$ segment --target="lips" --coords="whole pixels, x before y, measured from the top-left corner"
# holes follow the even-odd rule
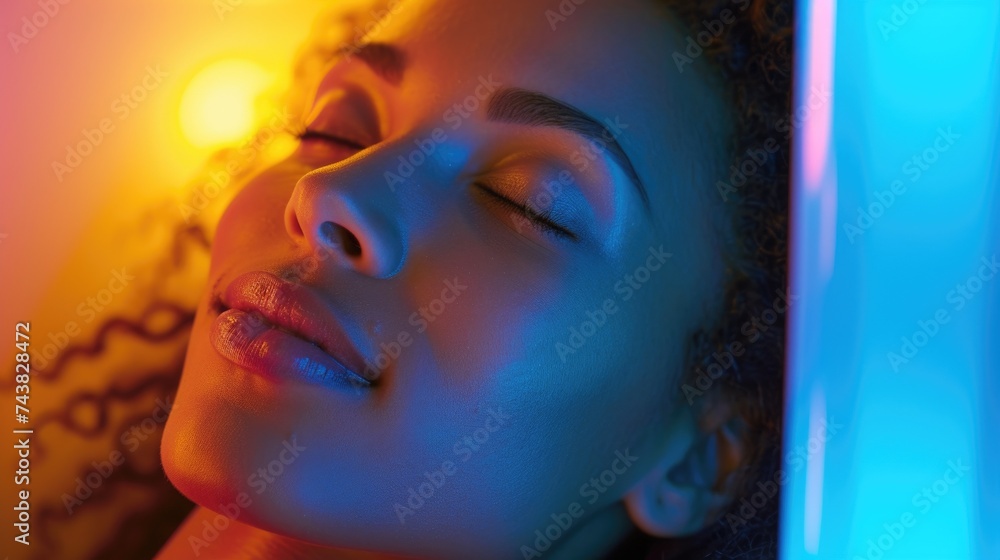
[[[335,314],[326,301],[306,286],[291,283],[265,272],[250,272],[234,279],[218,297],[221,309],[212,326],[210,337],[212,344],[223,357],[248,370],[273,379],[303,379],[322,384],[360,388],[373,386],[378,374],[365,366],[365,358],[335,318]]]

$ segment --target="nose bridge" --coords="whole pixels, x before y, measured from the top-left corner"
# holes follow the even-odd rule
[[[304,202],[325,202],[333,211],[342,211],[357,218],[362,214],[382,215],[394,217],[398,216],[399,198],[394,188],[387,184],[384,171],[390,167],[387,161],[392,155],[387,151],[380,153],[371,153],[339,164],[318,169],[303,176],[296,185],[297,196],[302,197]]]

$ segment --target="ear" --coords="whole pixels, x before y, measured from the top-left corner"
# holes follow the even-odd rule
[[[746,455],[742,421],[725,403],[714,403],[701,414],[694,408],[680,409],[671,422],[665,447],[654,466],[623,498],[632,522],[646,533],[655,537],[677,537],[695,533],[717,519],[733,499],[734,476]]]

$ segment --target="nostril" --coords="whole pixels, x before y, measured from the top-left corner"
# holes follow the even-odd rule
[[[285,217],[286,229],[295,237],[304,237],[304,232],[301,224],[299,221],[297,213],[290,207],[286,210]]]
[[[328,221],[321,223],[320,230],[320,234],[325,243],[331,246],[340,247],[349,257],[356,257],[360,256],[362,251],[360,243],[357,237],[346,228],[338,224]]]

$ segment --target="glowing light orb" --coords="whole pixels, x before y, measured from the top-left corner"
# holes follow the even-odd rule
[[[271,83],[271,75],[258,65],[247,60],[231,59],[211,64],[202,69],[189,83],[182,96],[179,109],[180,127],[185,138],[192,144],[199,147],[213,147],[238,142],[252,133],[255,123],[255,100]]]

